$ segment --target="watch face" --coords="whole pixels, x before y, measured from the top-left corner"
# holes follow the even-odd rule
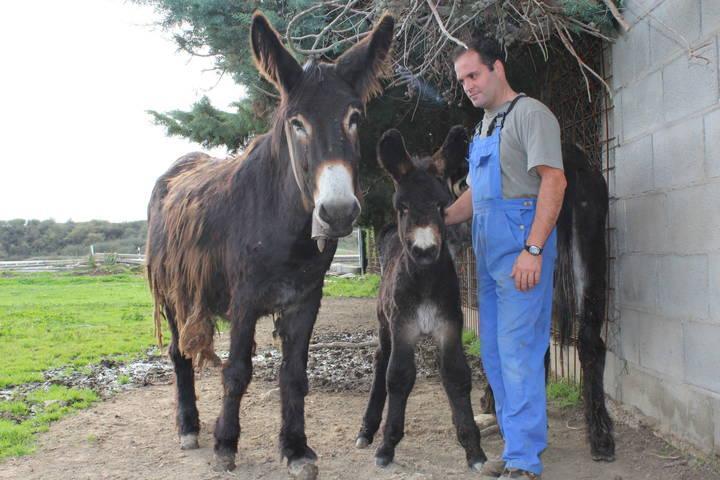
[[[528,250],[530,254],[535,256],[540,255],[541,251],[539,247],[535,246],[530,246],[529,245]]]

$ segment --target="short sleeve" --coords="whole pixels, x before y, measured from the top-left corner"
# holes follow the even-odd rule
[[[523,126],[524,134],[520,136],[524,141],[527,154],[527,171],[530,173],[535,173],[534,168],[540,165],[543,165],[563,170],[562,151],[560,129],[558,121],[554,115],[548,110],[536,110],[529,113]]]

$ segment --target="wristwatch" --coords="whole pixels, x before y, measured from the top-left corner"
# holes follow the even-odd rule
[[[535,245],[525,245],[525,250],[533,256],[539,256],[543,253],[543,248],[540,247]]]

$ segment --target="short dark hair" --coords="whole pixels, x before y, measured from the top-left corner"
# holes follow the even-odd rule
[[[499,61],[505,66],[504,52],[498,41],[491,37],[473,36],[470,40],[466,42],[468,48],[459,45],[454,51],[452,57],[453,63],[463,54],[469,51],[475,51],[479,55],[482,62],[492,71],[495,61]]]

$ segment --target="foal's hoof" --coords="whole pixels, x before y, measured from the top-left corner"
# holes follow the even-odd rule
[[[192,433],[193,434],[180,435],[180,444],[181,450],[190,450],[199,448],[198,438],[198,434]]]
[[[215,453],[215,461],[212,469],[216,472],[223,472],[230,471],[234,470],[236,466],[235,461],[235,455],[225,454],[219,454]]]
[[[302,458],[289,463],[288,467],[288,471],[291,477],[296,480],[313,480],[317,479],[319,470],[317,466],[310,460],[306,458]]]
[[[371,443],[369,439],[364,436],[361,435],[357,437],[356,442],[356,448],[361,449],[367,448]]]

